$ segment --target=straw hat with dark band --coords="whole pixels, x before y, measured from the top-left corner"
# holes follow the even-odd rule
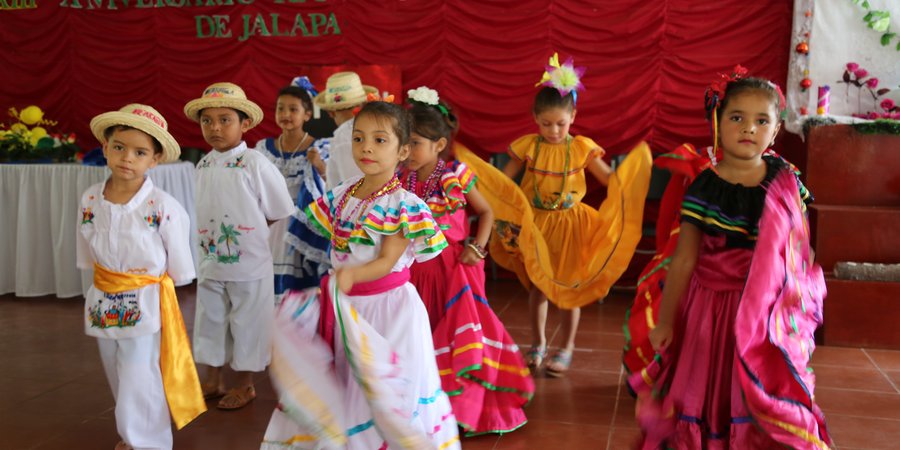
[[[260,107],[255,103],[247,99],[246,95],[242,88],[232,83],[224,82],[220,82],[211,85],[205,89],[201,98],[192,100],[185,105],[184,110],[187,117],[196,122],[200,120],[200,113],[203,109],[221,107],[234,109],[245,113],[251,121],[250,128],[252,128],[259,124],[263,119],[263,113]]]
[[[324,110],[329,111],[333,111],[347,109],[366,103],[368,93],[377,94],[378,90],[374,87],[362,84],[358,75],[354,72],[339,72],[330,76],[327,80],[325,90],[317,95],[314,100],[315,105]]]
[[[177,161],[181,153],[179,145],[172,135],[167,130],[167,123],[163,116],[151,106],[140,104],[129,104],[116,111],[101,114],[93,118],[90,123],[91,131],[100,143],[104,145],[108,142],[104,134],[107,129],[114,126],[122,125],[134,128],[144,132],[154,138],[161,144],[163,152],[159,163]]]

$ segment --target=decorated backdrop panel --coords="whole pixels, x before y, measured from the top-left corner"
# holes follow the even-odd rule
[[[832,0],[828,1],[796,0],[794,7],[793,40],[789,79],[787,128],[796,133],[800,132],[804,119],[819,115],[827,115],[842,122],[853,121],[854,116],[863,116],[871,119],[888,117],[900,119],[900,91],[900,0]]]
[[[184,145],[205,147],[197,126],[182,115],[182,106],[214,81],[233,81],[243,86],[268,114],[266,123],[247,137],[250,142],[278,131],[271,117],[277,89],[314,66],[397,66],[403,78],[393,82],[404,90],[428,84],[456,107],[462,123],[461,140],[477,150],[500,152],[518,135],[536,131],[529,108],[546,59],[555,51],[588,68],[579,100],[575,132],[592,137],[613,154],[623,152],[644,138],[658,151],[667,150],[685,141],[704,145],[710,139],[702,111],[703,89],[715,74],[741,63],[757,74],[781,82],[785,81],[790,42],[792,2],[783,0],[723,0],[712,2],[689,0],[602,0],[584,1],[506,0],[486,2],[461,0],[395,1],[281,0],[0,0],[0,108],[37,104],[60,123],[59,128],[77,133],[83,146],[94,146],[87,125],[93,115],[136,101],[150,103],[166,115],[176,138]],[[324,87],[321,77],[313,77],[319,88]]]

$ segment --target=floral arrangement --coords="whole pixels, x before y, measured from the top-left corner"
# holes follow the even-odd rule
[[[8,125],[0,123],[0,162],[31,161],[64,162],[73,161],[80,148],[75,143],[75,133],[50,133],[46,127],[55,127],[58,122],[44,118],[44,112],[37,106],[31,105],[19,111],[14,108],[8,109],[8,114],[14,121]]]
[[[846,95],[849,96],[850,86],[855,86],[857,89],[857,107],[858,113],[854,113],[853,116],[872,120],[879,119],[889,119],[900,120],[900,109],[891,98],[878,99],[891,91],[891,89],[885,88],[878,89],[879,81],[877,77],[871,76],[867,70],[862,68],[858,63],[850,62],[846,64],[842,79],[837,82],[847,84],[847,90]],[[870,111],[863,114],[862,109],[861,98],[864,90],[870,94],[873,100],[873,109],[880,107],[881,111]]]

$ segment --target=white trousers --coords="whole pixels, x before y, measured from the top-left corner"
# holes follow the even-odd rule
[[[274,319],[274,281],[272,275],[259,280],[240,282],[205,280],[199,282],[196,299],[196,313],[194,325],[194,359],[198,363],[221,368],[228,362],[234,371],[263,372],[270,362],[272,331]]]
[[[122,439],[136,450],[171,450],[173,445],[170,416],[163,386],[160,365],[160,331],[153,334],[132,338],[115,339],[97,338],[98,344],[103,365],[116,403],[115,414],[118,433]]]

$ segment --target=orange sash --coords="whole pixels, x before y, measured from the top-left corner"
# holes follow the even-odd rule
[[[160,284],[160,312],[161,318],[160,363],[163,384],[170,412],[177,429],[181,429],[205,411],[206,407],[189,343],[186,330],[178,304],[173,280],[166,273],[159,277],[115,272],[94,263],[94,284],[97,289],[112,294],[134,290],[153,284]]]

